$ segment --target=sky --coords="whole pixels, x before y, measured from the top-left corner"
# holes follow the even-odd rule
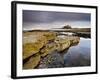
[[[68,24],[74,27],[77,26],[79,26],[88,27],[86,26],[90,27],[90,21],[91,15],[88,13],[80,13],[66,12],[59,12],[45,11],[39,11],[27,10],[23,10],[23,25],[24,29],[40,29],[38,28],[44,29],[49,28],[47,29],[52,28],[61,28],[63,26]]]

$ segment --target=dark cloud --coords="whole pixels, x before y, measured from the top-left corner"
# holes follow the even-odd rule
[[[90,14],[88,13],[79,13],[65,12],[59,12],[45,11],[39,11],[27,10],[23,10],[23,21],[26,22],[39,23],[47,23],[57,21],[80,21],[81,20],[86,21],[90,21]]]

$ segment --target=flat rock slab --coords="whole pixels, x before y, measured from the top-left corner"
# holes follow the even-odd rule
[[[24,69],[32,69],[36,67],[39,63],[40,61],[40,56],[38,52],[37,54],[36,54],[28,59],[28,61],[24,63],[23,68]]]

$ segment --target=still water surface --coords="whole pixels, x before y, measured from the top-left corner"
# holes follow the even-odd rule
[[[80,38],[80,41],[78,45],[70,47],[68,51],[64,54],[63,59],[64,57],[64,65],[65,67],[69,67],[82,66],[90,66],[91,62],[90,60],[91,58],[91,51],[90,53],[91,49],[90,47],[91,45],[91,40],[88,38]]]

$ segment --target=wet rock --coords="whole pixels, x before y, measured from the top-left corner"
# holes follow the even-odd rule
[[[41,60],[39,65],[38,68],[59,68],[64,66],[64,62],[63,58],[57,51],[53,51],[52,53],[47,55],[46,57],[42,58],[42,60]]]

